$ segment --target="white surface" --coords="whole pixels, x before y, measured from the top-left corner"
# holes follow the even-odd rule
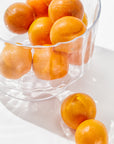
[[[54,99],[47,101],[49,102],[33,103],[23,102],[14,100],[8,97],[3,97],[1,93],[0,98],[1,103],[0,106],[0,116],[1,114],[0,123],[0,138],[1,144],[39,144],[37,143],[44,144],[51,144],[49,143],[57,144],[61,144],[65,143],[66,144],[74,144],[74,141],[70,141],[69,138],[70,137],[66,138],[62,129],[62,127],[60,127],[60,117],[59,113],[60,101],[56,98],[52,98]],[[97,47],[96,50],[91,67],[91,68],[84,76],[84,77],[70,87],[68,88],[71,90],[75,92],[82,92],[87,93],[93,97],[97,104],[97,115],[96,119],[97,119],[103,122],[106,126],[108,130],[110,137],[110,143],[108,144],[114,144],[114,110],[113,106],[114,102],[114,67],[112,66],[114,61],[114,52]],[[64,129],[67,130],[68,133],[68,129]],[[66,93],[65,96],[67,96]]]
[[[47,126],[48,130],[47,132],[45,123],[42,130],[41,125],[39,128],[39,124],[37,121],[38,117],[37,110],[37,105],[35,106],[36,108],[36,112],[31,112],[33,116],[29,116],[26,110],[26,105],[24,105],[24,109],[21,108],[20,114],[19,111],[17,113],[17,109],[20,109],[20,105],[17,105],[17,107],[10,107],[12,103],[9,99],[5,101],[2,96],[1,94],[0,97],[1,101],[0,106],[0,144],[41,144],[45,143],[46,144],[50,143],[55,144],[65,144],[70,143],[68,140],[62,137],[57,134],[50,132],[54,130],[52,126],[50,130],[50,125]],[[95,96],[95,99],[98,100],[97,106],[98,110],[97,119],[102,120],[106,125],[108,129],[110,136],[110,140],[111,140],[110,144],[114,144],[114,112],[113,108],[114,100],[114,75],[113,77],[114,71],[113,63],[114,61],[114,52],[110,52],[99,48],[99,52],[97,57],[94,57],[95,62],[93,65],[92,70],[89,74],[88,81],[85,74],[85,76],[83,80],[78,82],[79,85],[75,88],[76,90],[85,91],[89,92],[91,95]],[[114,50],[114,40],[113,36],[114,30],[114,1],[112,0],[102,0],[102,9],[99,26],[98,32],[97,34],[96,45],[98,45],[105,48]],[[78,88],[83,83],[84,90]],[[50,120],[51,118],[50,116],[50,119],[46,118],[45,120]],[[10,101],[10,103],[7,103],[7,101]],[[86,82],[82,82],[85,81],[86,79]],[[40,123],[41,124],[41,120]]]
[[[51,141],[54,144],[55,142],[61,144],[65,143],[67,144],[68,142],[69,141],[65,139],[52,133],[45,130],[27,122],[23,120],[22,120],[11,113],[1,104],[0,105],[0,116],[1,114],[0,123],[0,143],[3,144],[39,144],[37,143],[43,144],[45,142],[46,144],[50,144]]]

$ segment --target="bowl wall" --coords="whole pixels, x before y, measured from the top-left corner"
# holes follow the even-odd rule
[[[82,77],[89,65],[93,54],[97,27],[98,25],[98,21],[100,13],[101,6],[99,0],[82,0],[85,12],[88,18],[88,24],[87,31],[83,35],[68,42],[59,43],[55,45],[51,46],[32,46],[29,41],[27,33],[19,35],[13,33],[8,30],[4,23],[4,13],[8,6],[16,2],[25,2],[25,0],[5,0],[0,2],[0,47],[1,45],[0,52],[0,89],[7,95],[20,99],[34,101],[38,101],[47,99],[58,95],[68,86],[73,82],[77,80]],[[22,53],[28,52],[28,55],[23,53],[23,56],[12,56],[7,60],[4,55],[4,49],[10,48],[12,49],[13,47],[18,49],[22,49]],[[19,66],[22,67],[20,72]],[[35,57],[35,53],[39,54]],[[11,76],[13,72],[13,77]],[[39,59],[39,62],[36,60]],[[31,63],[28,62],[31,60]],[[28,66],[30,63],[30,67]],[[10,71],[11,69],[12,67],[12,71]]]

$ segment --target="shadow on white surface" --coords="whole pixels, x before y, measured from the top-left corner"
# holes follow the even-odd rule
[[[71,93],[77,92],[86,93],[90,95],[96,101],[97,107],[97,114],[96,119],[97,119],[103,122],[106,126],[109,133],[109,136],[110,144],[114,144],[114,53],[113,51],[109,51],[99,47],[97,47],[95,51],[92,63],[90,68],[85,74],[82,78],[73,84],[63,93],[59,96],[45,101],[33,103],[29,102],[21,101],[14,99],[11,98],[7,96],[0,95],[0,99],[2,104],[10,111],[14,114],[23,119],[35,125],[51,132],[60,136],[65,137],[65,136],[69,139],[73,139],[74,141],[73,135],[74,131],[73,133],[61,120],[60,113],[61,100],[67,96]]]

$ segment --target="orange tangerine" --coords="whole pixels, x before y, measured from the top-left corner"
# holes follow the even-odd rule
[[[86,121],[84,120],[95,118],[96,114],[96,107],[95,103],[91,97],[86,94],[78,93],[74,93],[76,94],[73,94],[67,97],[63,102],[61,106],[61,115],[63,120],[66,124],[67,125],[71,128],[73,129],[77,129],[77,128],[81,122]]]
[[[34,20],[35,15],[33,10],[28,4],[22,3],[15,3],[13,4],[7,8],[6,13],[5,11],[4,19],[5,23],[9,29],[10,30],[15,33],[21,34],[27,32],[29,28],[29,27]]]
[[[54,49],[50,47],[48,48],[41,48],[41,49],[39,48],[34,50],[33,63],[33,71],[34,71],[36,76],[41,79],[46,80],[52,80],[64,77],[67,74],[68,70],[68,60],[66,55],[58,53],[56,53],[52,50]]]
[[[104,124],[97,120],[89,119],[91,120],[87,120],[81,123],[77,129],[75,135],[76,144],[108,144],[108,134],[105,126],[104,125]]]
[[[50,41],[50,30],[52,26],[52,23],[49,17],[39,17],[41,18],[37,18],[31,25],[28,32],[30,42],[34,45],[42,45],[47,43],[48,44],[52,43]]]
[[[57,20],[62,17],[67,16],[72,16],[76,17],[80,19],[82,19],[84,14],[84,9],[82,4],[80,0],[52,0],[52,1],[49,6],[48,11],[49,16],[53,22]]]
[[[29,4],[33,9],[35,11],[36,17],[41,17],[48,16],[48,7],[44,2],[43,0],[27,0],[27,4]]]
[[[59,42],[64,42],[69,41],[81,35],[86,31],[86,27],[83,22],[79,19],[75,17],[70,16],[67,16],[63,17],[56,21],[53,25],[50,32],[50,37],[52,44],[55,44]]]
[[[26,49],[26,48],[22,46],[18,46],[7,43],[6,43],[4,48],[0,55],[0,74],[9,79],[17,79],[24,75],[25,74],[30,71],[32,63],[32,58],[31,49]]]

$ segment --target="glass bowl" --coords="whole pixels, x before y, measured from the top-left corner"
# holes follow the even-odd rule
[[[0,2],[0,43],[1,47],[0,52],[0,89],[3,94],[12,97],[23,100],[34,101],[40,101],[51,98],[58,95],[64,91],[70,84],[76,81],[83,76],[89,65],[93,54],[97,27],[101,9],[101,4],[100,0],[82,0],[82,5],[83,3],[85,13],[87,14],[88,20],[88,26],[86,32],[82,35],[70,41],[66,42],[57,43],[56,45],[48,46],[40,46],[42,45],[32,46],[30,43],[28,37],[28,33],[18,35],[13,33],[9,31],[4,23],[4,14],[7,8],[12,4],[16,2],[25,2],[25,0],[5,0]],[[23,55],[16,55],[12,58],[4,59],[3,52],[4,54],[4,48],[12,49],[12,48],[23,49],[22,53]],[[40,53],[39,57],[40,61],[38,64],[34,59],[34,53],[37,49]],[[31,63],[28,64],[28,59],[31,59]],[[25,54],[25,51],[28,51],[29,54]],[[18,68],[22,65],[20,64],[24,65],[20,68]],[[22,60],[23,62],[25,64],[22,64]],[[36,71],[35,69],[36,66]]]

